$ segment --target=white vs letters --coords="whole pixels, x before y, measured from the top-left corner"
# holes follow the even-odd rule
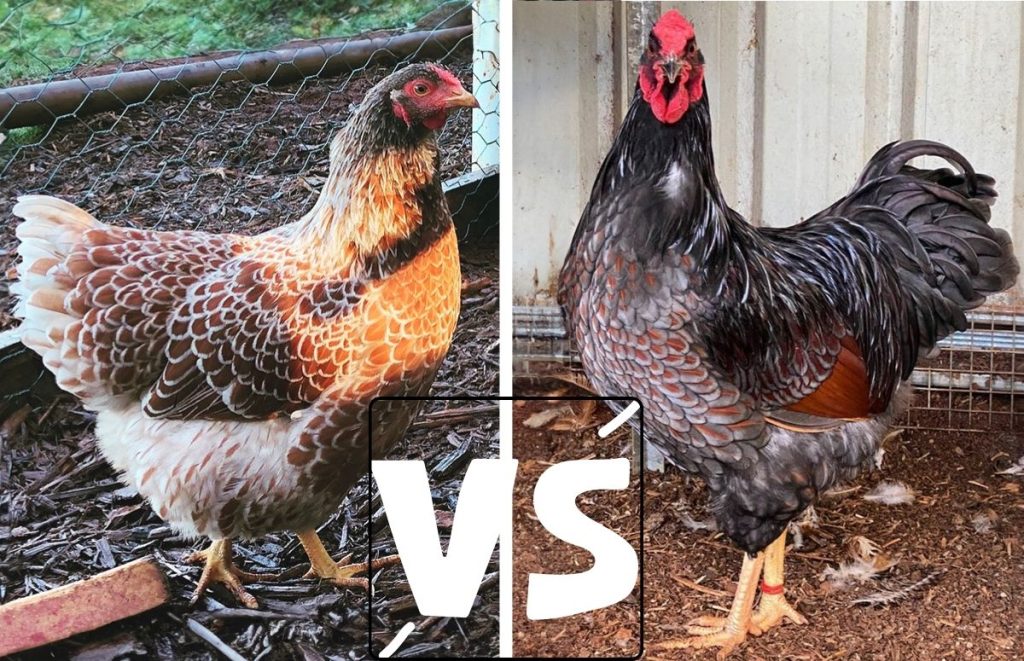
[[[518,464],[517,460],[477,459],[470,464],[459,496],[447,554],[443,552],[437,530],[425,464],[421,461],[373,460],[372,468],[402,562],[420,612],[426,616],[467,617],[502,527],[502,516],[511,516],[512,494]],[[534,492],[534,503],[540,522],[557,538],[588,550],[594,557],[594,566],[584,573],[564,575],[530,574],[526,613],[530,619],[559,618],[611,605],[630,595],[638,576],[638,559],[635,551],[626,540],[584,515],[575,505],[576,496],[588,490],[628,488],[629,464],[628,458],[570,461],[552,466],[539,479]],[[504,541],[502,552],[510,552],[511,540]]]

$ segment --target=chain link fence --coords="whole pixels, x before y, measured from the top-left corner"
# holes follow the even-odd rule
[[[370,87],[387,74],[413,61],[436,61],[448,67],[481,99],[481,109],[455,113],[441,133],[442,173],[461,239],[497,238],[498,70],[498,0],[457,1],[444,3],[320,1],[298,9],[273,9],[274,3],[219,0],[179,15],[167,7],[180,3],[124,2],[114,16],[102,16],[106,1],[83,2],[73,10],[40,0],[9,3],[0,2],[0,206],[8,211],[18,195],[37,192],[63,197],[112,224],[165,229],[196,229],[253,233],[299,219],[312,204],[327,173],[329,141]],[[361,23],[343,19],[362,12],[416,13],[432,10],[400,28],[367,30],[355,36],[331,36]],[[267,44],[288,28],[259,24],[265,14],[283,23],[312,20],[301,11],[334,17],[303,28],[317,37]],[[13,265],[12,232],[1,233],[0,267]],[[215,44],[214,51],[190,52],[198,44]]]

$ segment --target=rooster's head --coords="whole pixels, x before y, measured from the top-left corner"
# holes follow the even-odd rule
[[[651,31],[648,46],[641,59],[638,84],[645,100],[650,106],[655,117],[663,123],[672,124],[680,120],[691,104],[699,100],[703,93],[703,57],[697,46],[693,26],[677,11],[671,10],[660,18]]]
[[[438,130],[445,124],[449,110],[461,107],[479,107],[476,98],[466,90],[452,72],[436,63],[410,65],[389,78],[390,98],[394,115],[410,128],[422,126],[429,130]]]

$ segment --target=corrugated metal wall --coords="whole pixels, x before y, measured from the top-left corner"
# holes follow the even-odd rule
[[[719,175],[731,204],[750,218],[769,225],[788,225],[822,208],[847,191],[867,159],[881,145],[898,138],[920,137],[946,142],[966,155],[977,168],[998,178],[1002,197],[994,210],[994,225],[1011,230],[1024,263],[1024,65],[1024,5],[1016,2],[943,3],[750,3],[514,3],[514,289],[517,303],[545,305],[590,186],[633,90],[636,63],[653,20],[672,6],[692,20],[705,58]]]

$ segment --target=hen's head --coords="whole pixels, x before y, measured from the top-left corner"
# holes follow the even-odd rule
[[[410,128],[423,127],[429,130],[438,130],[445,124],[449,110],[461,107],[479,107],[476,98],[466,90],[452,72],[437,64],[428,63],[411,65],[395,73],[385,81],[394,116]]]
[[[663,15],[654,26],[651,32],[648,46],[642,57],[639,72],[639,85],[644,99],[650,106],[656,118],[666,124],[673,124],[681,119],[691,104],[697,102],[703,94],[703,56],[697,47],[693,26],[678,11],[672,10]]]

